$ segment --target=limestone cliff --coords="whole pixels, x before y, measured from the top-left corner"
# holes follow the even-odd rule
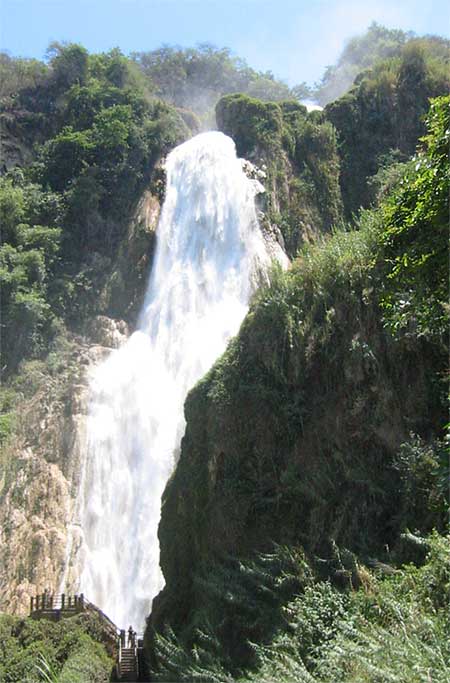
[[[91,322],[89,337],[70,336],[59,353],[56,368],[37,363],[28,367],[26,380],[33,383],[32,395],[19,406],[15,432],[8,442],[3,453],[3,473],[0,512],[0,543],[2,550],[0,569],[0,610],[24,615],[29,607],[29,597],[47,589],[57,593],[65,565],[69,526],[72,522],[82,460],[85,455],[85,436],[89,373],[90,368],[126,339],[127,327],[123,322],[100,317]]]
[[[115,263],[107,274],[99,273],[98,278],[102,285],[94,308],[108,315],[95,315],[78,324],[78,333],[64,332],[52,343],[49,355],[42,361],[36,360],[23,363],[17,376],[11,380],[17,396],[18,407],[14,411],[14,429],[3,447],[0,468],[0,610],[20,614],[27,613],[30,597],[47,589],[57,593],[65,568],[69,587],[76,585],[77,574],[74,506],[78,490],[80,469],[85,452],[85,436],[88,395],[89,370],[109,353],[123,343],[129,334],[128,325],[119,316],[135,321],[144,294],[154,248],[155,233],[160,211],[160,200],[154,191],[163,192],[164,177],[160,169],[150,190],[145,191],[138,203],[121,244]]]
[[[100,296],[101,304],[101,312],[113,317],[125,317],[132,325],[135,321],[141,306],[151,266],[155,245],[156,228],[158,223],[165,183],[164,171],[160,163],[155,170],[152,187],[145,190],[138,202],[125,234],[120,244],[115,262],[104,285]]]

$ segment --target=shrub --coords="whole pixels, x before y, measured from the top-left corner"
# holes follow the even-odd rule
[[[387,277],[383,305],[385,312],[385,321],[393,332],[413,331],[445,344],[448,314],[446,307],[448,290],[447,285],[448,261],[447,243],[449,207],[450,173],[448,162],[448,148],[450,137],[450,97],[444,97],[433,100],[427,121],[428,133],[423,139],[424,147],[417,155],[414,169],[409,171],[383,205],[384,232],[382,236],[383,254],[387,268]]]
[[[112,661],[106,652],[105,645],[96,633],[102,633],[92,615],[81,615],[56,622],[45,620],[22,619],[6,615],[0,615],[0,666],[1,680],[7,683],[18,683],[43,681],[63,683],[105,683],[110,680]],[[100,642],[95,641],[96,636]]]

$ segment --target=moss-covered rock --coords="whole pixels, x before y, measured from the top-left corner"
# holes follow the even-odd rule
[[[187,425],[178,465],[165,490],[160,528],[161,562],[167,586],[154,603],[152,623],[158,627],[167,622],[180,629],[202,608],[204,597],[194,578],[226,554],[244,558],[256,550],[266,551],[273,541],[291,546],[302,545],[309,554],[320,557],[324,567],[332,565],[336,546],[364,559],[376,557],[386,562],[396,562],[404,556],[400,533],[407,527],[428,530],[445,522],[443,491],[436,484],[443,449],[438,437],[445,418],[439,377],[445,365],[443,349],[424,338],[406,334],[394,339],[384,328],[376,287],[381,272],[374,265],[377,228],[371,222],[358,232],[337,234],[321,245],[306,249],[288,274],[275,273],[270,287],[258,295],[237,337],[211,371],[189,394],[185,407]],[[407,502],[414,497],[421,500],[420,510]],[[350,576],[344,572],[341,578],[345,585]],[[411,440],[410,433],[418,434],[418,441]]]
[[[235,141],[237,154],[243,157],[252,157],[259,147],[267,147],[275,149],[281,147],[281,140],[283,124],[282,114],[279,104],[272,102],[264,102],[242,94],[234,94],[223,97],[216,106],[216,118],[219,129]]]
[[[358,77],[351,91],[325,108],[325,115],[334,126],[338,134],[341,165],[341,186],[346,215],[348,219],[362,207],[367,207],[373,198],[367,182],[381,167],[394,159],[405,160],[414,153],[419,137],[425,133],[424,117],[428,110],[430,98],[447,94],[450,88],[448,60],[437,59],[422,49],[421,45],[413,42],[405,47],[401,57],[381,62]]]
[[[263,210],[262,222],[278,226],[282,233],[289,256],[294,256],[302,242],[314,240],[320,234],[329,230],[341,220],[342,210],[339,183],[339,162],[335,134],[332,126],[315,115],[308,115],[306,108],[297,102],[289,101],[276,103],[259,101],[244,95],[238,94],[223,97],[216,106],[217,127],[235,140],[238,155],[249,159],[265,169],[267,175],[265,185],[267,194]]]

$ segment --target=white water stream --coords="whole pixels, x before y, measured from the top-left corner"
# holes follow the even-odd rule
[[[93,373],[91,379],[87,454],[81,481],[78,506],[82,531],[80,590],[120,627],[142,627],[151,607],[151,601],[164,584],[159,565],[158,527],[162,492],[174,466],[184,428],[183,405],[187,392],[202,376],[225,349],[228,339],[237,333],[259,274],[265,271],[270,260],[256,218],[254,203],[258,183],[247,178],[236,155],[233,141],[221,133],[211,132],[199,135],[176,148],[166,159],[167,191],[157,233],[157,245],[152,272],[138,328],[122,348],[113,352]]]

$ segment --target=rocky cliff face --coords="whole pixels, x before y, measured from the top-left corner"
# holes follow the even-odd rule
[[[13,433],[4,446],[1,462],[0,498],[0,609],[22,615],[29,609],[29,597],[47,589],[57,592],[64,570],[67,569],[68,588],[76,585],[77,573],[76,552],[77,538],[74,508],[78,489],[81,463],[85,455],[85,438],[89,375],[91,368],[124,342],[129,333],[127,324],[118,317],[126,315],[129,320],[135,320],[144,294],[154,248],[155,233],[160,211],[160,200],[156,194],[159,185],[155,179],[153,191],[147,190],[140,199],[119,250],[116,262],[99,295],[97,307],[109,315],[98,315],[79,326],[79,334],[71,333],[57,341],[46,360],[26,362],[15,381],[23,398],[16,412]],[[163,191],[164,178],[161,171],[160,191]]]
[[[287,278],[297,278],[297,285],[275,285],[253,306],[237,338],[207,376],[189,394],[185,407],[187,425],[179,462],[164,494],[160,528],[161,562],[167,586],[154,602],[152,624],[158,628],[167,621],[176,628],[190,623],[191,614],[201,612],[204,597],[198,578],[227,556],[244,558],[271,548],[273,542],[302,547],[313,556],[320,557],[324,567],[335,566],[337,579],[348,585],[353,581],[354,560],[335,565],[335,548],[341,548],[341,557],[380,558],[391,563],[401,552],[400,528],[437,523],[426,511],[428,503],[422,498],[420,514],[415,507],[426,487],[405,489],[398,453],[413,431],[427,441],[445,417],[435,395],[437,372],[444,362],[440,354],[424,341],[410,337],[395,341],[384,331],[370,279],[359,266],[351,273],[337,262],[327,290],[319,273],[320,284],[314,285],[301,270],[309,267],[305,258]]]
[[[127,328],[126,323],[99,316],[89,325],[89,336],[69,338],[64,349],[58,354],[58,365],[51,369],[42,365],[30,366],[27,378],[34,383],[33,396],[22,403],[17,418],[18,423],[14,435],[7,444],[3,457],[7,464],[3,473],[0,512],[0,543],[2,550],[0,569],[0,605],[2,610],[18,614],[27,613],[30,597],[47,589],[57,593],[66,562],[68,530],[72,522],[81,466],[85,453],[85,437],[89,374],[91,367],[126,340]]]
[[[116,318],[125,317],[132,325],[135,321],[141,306],[151,266],[155,245],[155,237],[160,211],[165,182],[164,171],[160,165],[156,170],[152,188],[145,191],[139,200],[125,235],[121,242],[113,269],[105,285],[101,296],[103,312],[107,315]]]
[[[31,361],[24,363],[13,383],[19,390],[19,406],[15,413],[15,428],[4,446],[0,464],[0,609],[22,615],[29,609],[29,597],[47,589],[56,593],[65,570],[68,589],[77,585],[77,521],[74,516],[81,466],[85,454],[86,420],[90,369],[123,343],[129,334],[128,325],[122,318],[133,324],[137,317],[145,291],[154,251],[156,230],[165,180],[162,164],[157,164],[154,170],[151,185],[142,195],[125,230],[114,262],[109,263],[106,272],[96,272],[97,296],[89,310],[97,312],[73,325],[77,333],[64,333],[52,343],[49,355],[42,361]],[[9,166],[23,163],[26,158],[15,153],[14,130],[4,126],[3,132],[8,138],[12,152],[4,158]]]
[[[3,113],[0,117],[0,144],[1,152],[0,175],[18,166],[23,166],[30,162],[32,156],[31,145],[27,144],[16,117]]]

